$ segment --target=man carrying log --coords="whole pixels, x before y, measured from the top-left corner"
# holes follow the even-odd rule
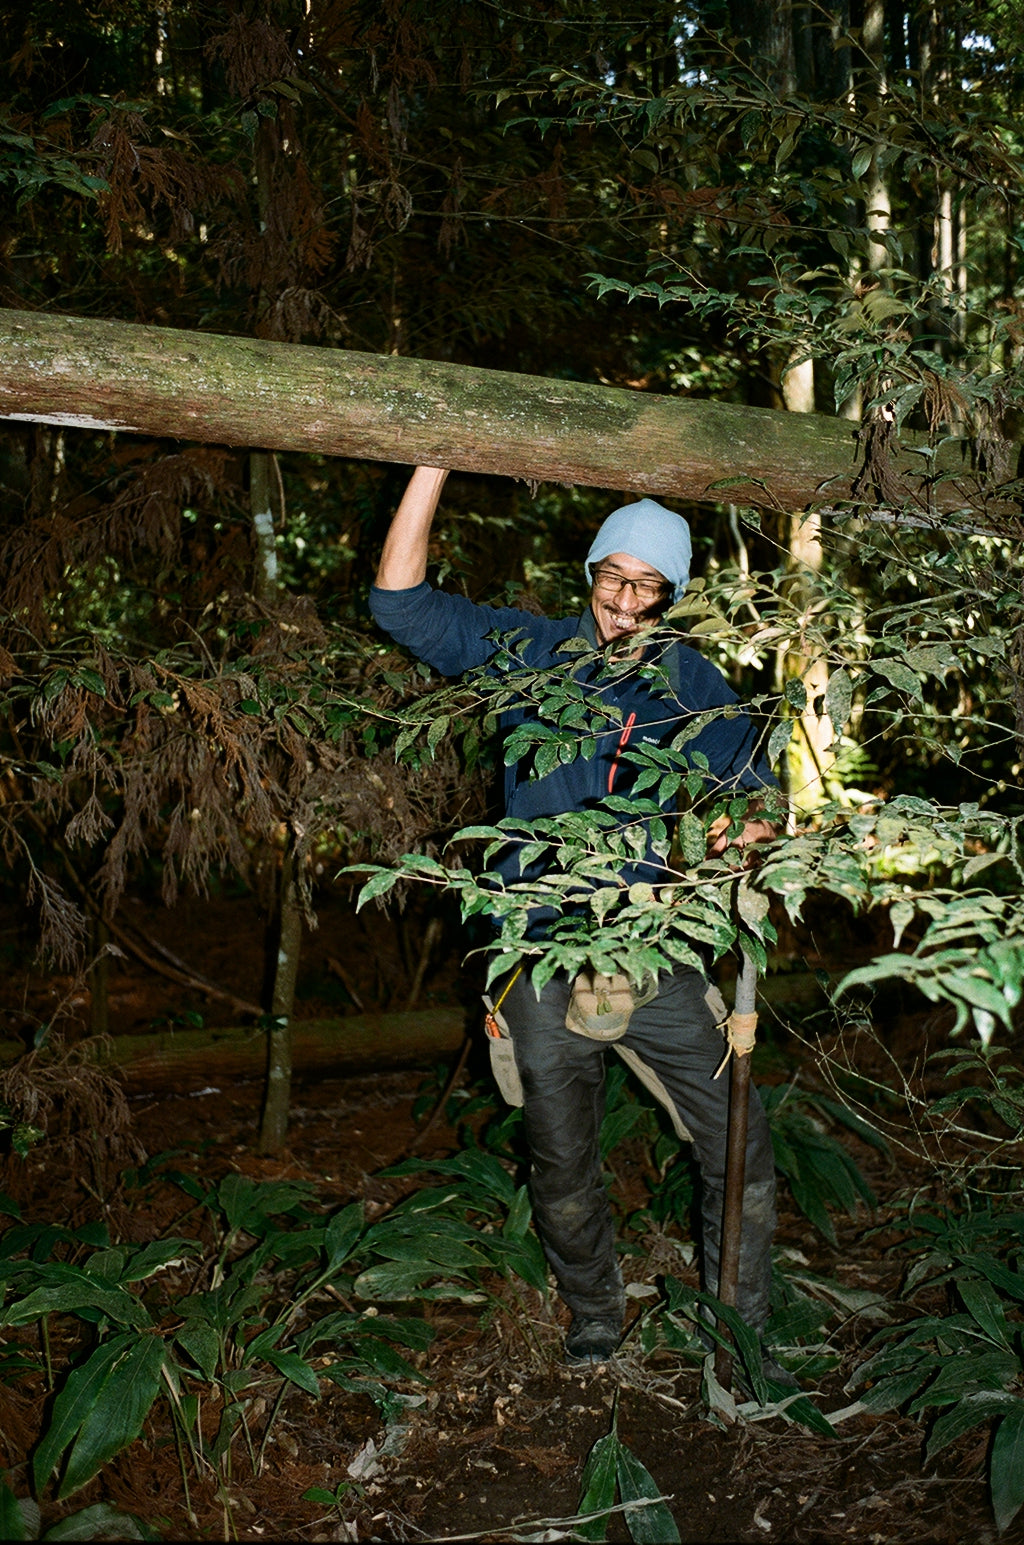
[[[531,1158],[530,1187],[537,1230],[572,1321],[564,1343],[568,1363],[605,1363],[621,1339],[625,1301],[609,1203],[601,1175],[599,1137],[604,1105],[604,1052],[610,1040],[668,1107],[678,1130],[689,1136],[700,1171],[704,1282],[717,1294],[725,1179],[729,1081],[713,1077],[723,1058],[723,1041],[703,973],[682,965],[629,992],[626,1007],[601,997],[608,980],[558,972],[537,995],[525,970],[496,984],[522,1087],[525,1129]],[[551,620],[512,608],[489,607],[433,588],[426,581],[429,534],[447,472],[421,466],[414,471],[388,532],[369,605],[380,627],[437,671],[450,677],[492,661],[502,636],[516,635],[516,656],[526,668],[579,670],[579,655],[558,652],[567,639],[580,638],[607,657],[643,657],[643,637],[688,585],[691,548],[687,522],[648,498],[618,509],[602,524],[585,560],[591,603],[582,616]],[[628,796],[636,770],[621,754],[629,741],[667,743],[697,714],[707,721],[686,748],[707,758],[707,779],[720,790],[755,791],[774,786],[774,778],[758,753],[755,729],[719,670],[696,651],[673,639],[659,656],[659,673],[593,670],[594,692],[601,709],[595,756],[558,764],[548,775],[533,779],[517,765],[506,770],[505,814],[524,820],[599,807],[610,792]],[[765,1113],[755,1093],[750,1104],[736,1308],[758,1333],[768,1317],[772,1242],[776,1220],[773,1152]],[[776,827],[750,812],[741,830],[730,838],[728,816],[711,825],[708,852],[712,855],[770,838]],[[620,884],[665,875],[650,853],[619,873]],[[509,883],[522,878],[513,844],[496,865]],[[539,908],[530,921],[530,936],[540,940],[556,914]]]

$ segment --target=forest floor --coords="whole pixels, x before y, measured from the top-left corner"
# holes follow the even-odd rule
[[[329,1388],[318,1400],[288,1385],[256,1471],[239,1463],[232,1482],[220,1490],[210,1475],[191,1475],[187,1494],[175,1445],[155,1423],[69,1503],[44,1502],[42,1529],[100,1499],[139,1519],[160,1539],[490,1541],[571,1539],[586,1456],[615,1420],[619,1438],[654,1477],[684,1542],[791,1542],[795,1545],[996,1542],[984,1477],[985,1427],[968,1434],[926,1464],[921,1425],[908,1417],[857,1411],[848,1379],[877,1323],[854,1316],[835,1332],[836,1366],[810,1387],[819,1410],[837,1415],[835,1437],[822,1437],[779,1414],[751,1412],[732,1424],[710,1416],[701,1397],[701,1366],[642,1353],[627,1335],[622,1353],[604,1367],[579,1371],[561,1361],[566,1315],[554,1297],[497,1280],[488,1307],[440,1300],[420,1306],[435,1335],[420,1361],[416,1400],[388,1414],[366,1394]],[[460,1146],[444,1106],[426,1131],[446,1070],[412,1070],[295,1082],[287,1149],[272,1159],[254,1152],[262,1089],[254,1082],[132,1094],[130,1137],[150,1159],[173,1152],[175,1170],[207,1181],[232,1171],[256,1180],[307,1181],[328,1209],[359,1199],[377,1216],[411,1187],[380,1172],[411,1154],[426,1162]],[[837,1244],[828,1244],[782,1191],[778,1243],[782,1259],[870,1295],[894,1297],[902,1270],[889,1233],[872,1227],[894,1200],[935,1180],[848,1138],[848,1144],[879,1199],[878,1213],[836,1218]],[[55,1146],[46,1142],[0,1176],[0,1188],[15,1196],[25,1218],[77,1223],[89,1214],[89,1202]],[[683,1227],[672,1223],[635,1236],[623,1261],[634,1319],[646,1310],[645,1290],[668,1270],[696,1285]],[[0,1423],[0,1463],[18,1496],[28,1490],[28,1459],[43,1397],[28,1386],[10,1391]],[[122,1190],[107,1215],[122,1237],[138,1240],[181,1231],[182,1193],[170,1185],[148,1189],[144,1213],[132,1218],[132,1192]],[[611,1191],[624,1217],[643,1205],[649,1182],[649,1152],[627,1140],[610,1155]],[[123,961],[117,991],[132,998],[132,1023],[142,1028],[164,1013],[163,988]],[[201,924],[211,973],[219,949],[241,973],[239,931],[212,930],[209,915]],[[59,989],[10,976],[4,1002],[10,1014],[33,1015],[33,995]],[[346,968],[367,975],[369,956],[349,947]],[[621,1512],[608,1523],[610,1542],[630,1538]],[[312,1488],[338,1495],[334,1508],[303,1496]],[[1022,1545],[1019,1519],[999,1545]]]

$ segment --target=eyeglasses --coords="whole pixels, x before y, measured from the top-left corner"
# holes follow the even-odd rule
[[[668,587],[668,581],[641,578],[633,579],[612,569],[596,569],[592,577],[594,588],[611,593],[617,593],[627,586],[631,588],[638,601],[648,603],[655,602],[663,597]]]

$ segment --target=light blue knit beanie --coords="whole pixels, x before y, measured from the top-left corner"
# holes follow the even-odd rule
[[[658,570],[673,586],[673,602],[680,600],[689,580],[692,549],[688,524],[684,518],[648,497],[614,510],[601,525],[585,560],[585,570],[588,583],[593,584],[592,568],[601,560],[615,553],[626,554]]]

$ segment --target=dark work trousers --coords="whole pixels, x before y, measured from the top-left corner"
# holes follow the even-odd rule
[[[510,1030],[523,1089],[525,1127],[531,1158],[530,1186],[536,1226],[564,1302],[573,1313],[584,1317],[621,1315],[624,1309],[623,1281],[616,1252],[612,1216],[601,1172],[598,1138],[604,1111],[604,1062],[614,1051],[565,1027],[571,981],[561,972],[546,985],[538,999],[525,968],[506,995],[501,1008]],[[704,1287],[717,1295],[724,1192],[730,1078],[727,1068],[716,1081],[713,1076],[725,1053],[724,1039],[704,998],[708,983],[699,972],[683,969],[662,978],[658,997],[634,1011],[622,1043],[658,1074],[690,1133],[701,1179],[702,1254]],[[774,1162],[770,1134],[761,1101],[751,1088],[737,1308],[747,1322],[760,1331],[769,1313],[771,1246],[776,1222]]]

